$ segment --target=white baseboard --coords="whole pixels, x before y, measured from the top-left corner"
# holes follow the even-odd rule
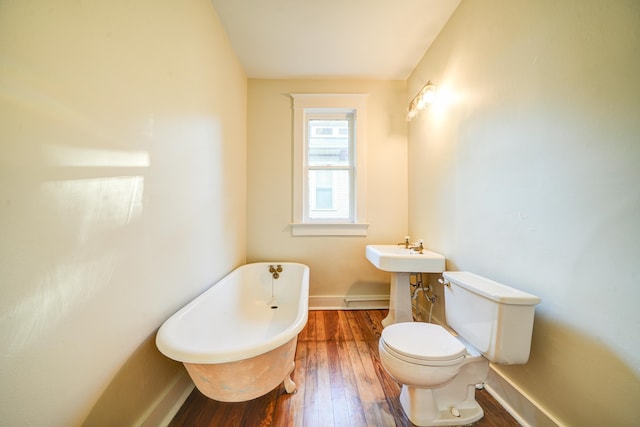
[[[520,388],[503,375],[491,364],[486,382],[485,383],[485,388],[507,412],[511,414],[522,427],[563,427],[563,425],[543,408]]]
[[[136,424],[137,427],[147,427],[168,426],[170,422],[177,413],[190,394],[194,390],[194,385],[187,372],[183,369],[181,373],[177,375],[175,380],[171,383],[146,412]]]
[[[309,296],[309,310],[343,310],[388,309],[389,305],[389,295],[357,295],[343,296]]]

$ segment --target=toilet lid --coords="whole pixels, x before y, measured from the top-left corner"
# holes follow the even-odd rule
[[[390,325],[384,328],[381,336],[385,344],[391,349],[399,354],[412,358],[428,361],[450,361],[462,357],[466,352],[466,347],[458,340],[441,326],[422,322],[404,322]]]

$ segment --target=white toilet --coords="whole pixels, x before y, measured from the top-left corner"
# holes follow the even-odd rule
[[[446,323],[459,335],[455,336],[441,325],[418,322],[406,322],[389,325],[383,330],[379,343],[381,362],[386,371],[402,385],[400,399],[402,408],[413,424],[420,426],[448,426],[469,424],[482,418],[484,412],[475,400],[475,387],[487,378],[489,361],[500,364],[525,364],[529,356],[535,306],[540,302],[540,298],[467,272],[444,272]]]

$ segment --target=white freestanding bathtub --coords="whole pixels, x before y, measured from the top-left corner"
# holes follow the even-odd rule
[[[244,265],[233,271],[169,318],[160,328],[156,337],[156,345],[165,356],[183,363],[196,386],[203,394],[212,399],[228,402],[246,401],[268,393],[284,381],[286,392],[295,392],[295,385],[289,376],[293,370],[297,336],[306,324],[308,316],[308,296],[309,268],[304,264],[279,262],[265,262]]]

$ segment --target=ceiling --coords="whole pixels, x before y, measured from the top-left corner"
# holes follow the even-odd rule
[[[353,78],[406,80],[461,1],[459,0],[211,0],[226,31],[233,47],[249,78],[277,79],[282,78]]]

